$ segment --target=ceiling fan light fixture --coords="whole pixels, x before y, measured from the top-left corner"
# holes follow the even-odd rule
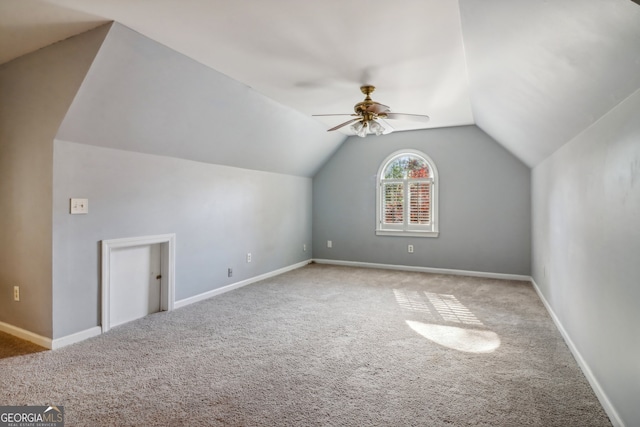
[[[380,136],[384,133],[385,129],[379,122],[374,120],[370,122],[369,127],[370,131],[376,135],[376,136]]]
[[[365,137],[367,134],[369,129],[368,122],[360,121],[358,121],[351,126],[351,128],[355,133],[357,136],[361,137]]]
[[[385,127],[385,126],[376,120],[372,119],[370,120],[361,120],[356,122],[351,126],[351,130],[359,137],[365,137],[369,134],[374,134],[378,136],[382,135],[386,133],[390,133],[393,129]]]

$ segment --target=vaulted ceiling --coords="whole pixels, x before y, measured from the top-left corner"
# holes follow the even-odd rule
[[[311,2],[287,0],[236,1],[214,0],[49,0],[0,0],[0,63],[113,20],[226,75],[284,105],[306,114],[351,113],[353,104],[363,99],[358,86],[367,83],[378,87],[372,98],[389,106],[396,112],[430,115],[430,123],[392,122],[395,129],[404,130],[475,124],[530,166],[536,165],[640,88],[640,7],[631,0],[459,0],[403,0],[399,2],[363,0]],[[317,117],[327,129],[346,119],[342,117]]]

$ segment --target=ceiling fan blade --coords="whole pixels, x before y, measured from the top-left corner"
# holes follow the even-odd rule
[[[385,119],[400,120],[410,121],[417,122],[427,122],[430,120],[429,116],[425,115],[410,114],[400,113],[394,113],[388,112],[383,116]]]
[[[359,116],[358,118],[352,119],[348,121],[338,125],[332,128],[327,130],[329,133],[329,131],[333,131],[341,128],[345,126],[360,120],[362,119]]]
[[[312,116],[322,117],[323,116],[358,116],[355,114],[351,114],[345,113],[347,114],[313,114]]]

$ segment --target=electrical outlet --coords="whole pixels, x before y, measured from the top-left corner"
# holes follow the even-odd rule
[[[330,240],[327,241],[327,246],[328,248],[332,248],[332,241]]]
[[[228,277],[232,277],[233,276],[233,272],[232,268],[228,268]]]
[[[19,286],[14,286],[14,301],[20,301],[20,293]]]
[[[414,246],[410,244],[409,246],[408,244],[408,253],[414,253]]]
[[[252,261],[252,257],[251,253],[247,253],[246,259],[247,263],[250,263]]]

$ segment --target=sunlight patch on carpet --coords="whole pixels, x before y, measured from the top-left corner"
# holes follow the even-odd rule
[[[466,307],[458,301],[458,299],[453,295],[424,292],[430,302],[440,315],[444,321],[460,323],[478,326],[483,326],[482,322]]]
[[[464,352],[477,353],[489,353],[495,351],[500,345],[500,337],[494,332],[486,330],[468,329],[459,327],[424,323],[410,320],[405,321],[411,329],[429,340],[445,347]]]
[[[419,313],[435,323],[445,322],[452,323],[458,323],[475,326],[484,326],[482,322],[465,306],[453,295],[427,292],[422,292],[400,289],[393,289],[394,295],[397,302],[403,310],[415,313]]]

